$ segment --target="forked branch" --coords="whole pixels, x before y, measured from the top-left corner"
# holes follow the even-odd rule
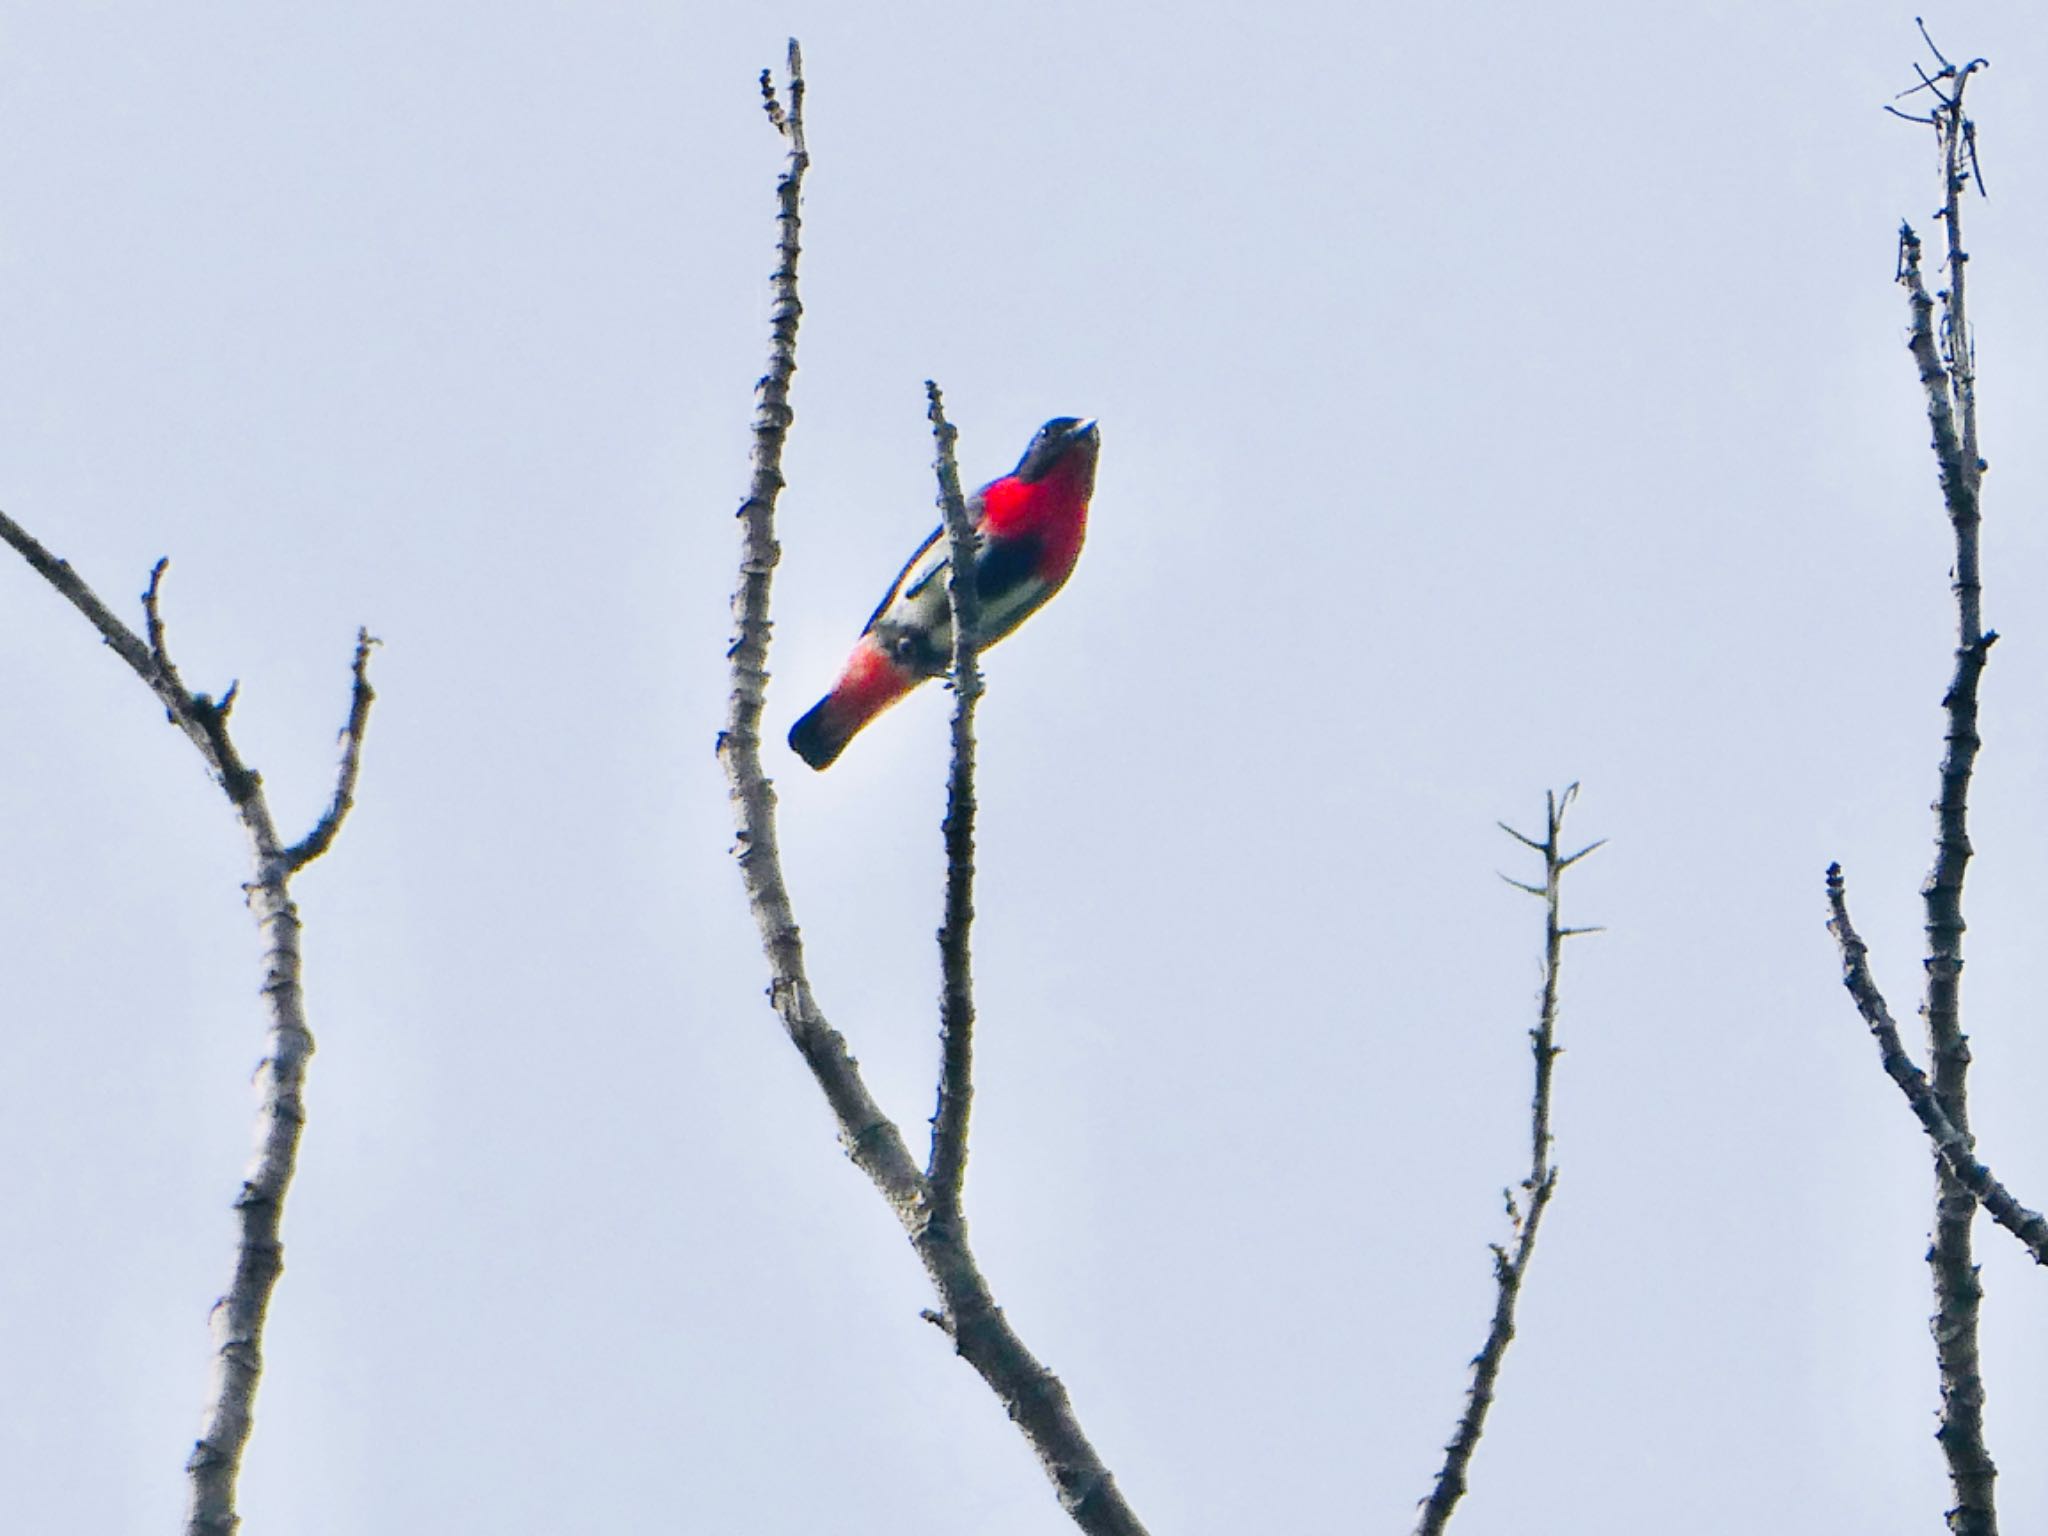
[[[351,703],[334,794],[326,811],[306,837],[288,847],[281,842],[259,775],[241,760],[228,726],[237,691],[233,685],[217,700],[187,688],[171,656],[160,603],[167,561],[157,561],[143,597],[145,640],[120,620],[64,560],[56,558],[8,516],[0,512],[0,536],[82,614],[163,705],[171,721],[190,739],[231,802],[250,840],[255,876],[245,887],[246,901],[264,941],[262,994],[267,1016],[266,1052],[254,1079],[259,1099],[254,1151],[235,1205],[239,1230],[233,1279],[213,1308],[214,1376],[199,1438],[188,1460],[187,1536],[227,1536],[237,1528],[236,1489],[262,1367],[262,1339],[267,1310],[282,1268],[281,1213],[293,1174],[304,1113],[302,1090],[313,1041],[306,1019],[301,982],[301,923],[288,887],[292,876],[331,846],[352,806],[373,694],[366,671],[374,638],[359,630],[354,657]]]
[[[2006,1228],[2028,1249],[2037,1263],[2048,1266],[2048,1218],[2024,1206],[1974,1155],[1971,1138],[1957,1128],[1944,1112],[1925,1073],[1909,1058],[1887,1004],[1870,971],[1867,947],[1853,927],[1846,905],[1845,881],[1839,863],[1827,871],[1828,925],[1841,951],[1845,985],[1880,1049],[1881,1066],[1900,1088],[1950,1174],[1968,1190],[1998,1224]]]
[[[819,1009],[805,972],[801,939],[780,865],[773,791],[761,763],[760,723],[765,696],[772,574],[779,555],[773,529],[783,447],[792,418],[788,394],[795,367],[801,186],[809,161],[804,139],[801,56],[792,39],[786,102],[763,72],[767,116],[791,146],[778,189],[779,261],[774,275],[769,369],[759,386],[749,493],[738,511],[742,529],[740,580],[733,599],[732,685],[726,724],[717,741],[736,818],[736,855],[769,966],[771,1002],[828,1100],[847,1154],[870,1178],[901,1222],[942,1304],[933,1316],[992,1390],[1033,1448],[1072,1520],[1093,1536],[1142,1536],[1143,1528],[1078,1424],[1062,1384],[1025,1347],[994,1300],[957,1220],[959,1179],[965,1156],[968,1011],[950,1012],[944,1080],[952,1102],[941,1099],[930,1178],[914,1164],[901,1131],[871,1097],[847,1046]],[[960,1000],[966,1000],[966,884],[949,881],[948,932],[958,934]],[[955,670],[968,682],[955,723],[956,742],[971,735],[973,625],[961,623],[969,665]],[[970,820],[949,813],[949,869],[956,850],[971,860]],[[972,760],[955,751],[953,811],[961,808],[962,768]],[[950,458],[950,440],[934,399],[942,466]],[[955,525],[956,475],[948,483],[949,526]],[[951,993],[957,976],[949,956],[946,986]],[[967,805],[972,806],[971,776],[964,783]]]

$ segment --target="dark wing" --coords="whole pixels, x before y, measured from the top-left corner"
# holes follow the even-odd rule
[[[888,609],[901,598],[913,597],[948,567],[944,527],[933,531],[906,563],[863,628],[862,634],[870,632]]]
[[[944,525],[940,524],[923,542],[906,563],[864,626],[863,634],[870,632],[888,609],[898,600],[915,600],[933,580],[939,578],[948,569],[949,557]],[[973,525],[979,530],[984,516],[984,486],[967,499],[966,509]],[[987,576],[980,573],[981,590],[987,590]]]
[[[1026,584],[1036,580],[1042,552],[1041,540],[1028,537],[1014,537],[995,542],[984,543],[977,562],[976,587],[978,596],[987,609],[1002,609],[1007,599],[1018,593]]]

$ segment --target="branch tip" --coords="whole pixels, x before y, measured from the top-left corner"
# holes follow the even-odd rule
[[[370,635],[366,627],[359,627],[351,665],[352,684],[349,712],[338,738],[343,745],[335,785],[326,809],[307,835],[285,852],[286,863],[294,873],[327,852],[353,806],[370,708],[377,697],[367,675],[371,648],[383,643]]]
[[[1502,880],[1546,902],[1543,980],[1537,1024],[1529,1030],[1534,1076],[1530,1113],[1530,1167],[1520,1187],[1527,1198],[1526,1207],[1512,1187],[1502,1190],[1513,1245],[1490,1243],[1497,1288],[1495,1310],[1484,1346],[1472,1362],[1473,1372],[1464,1410],[1429,1496],[1422,1503],[1417,1536],[1439,1536],[1466,1489],[1470,1462],[1480,1439],[1506,1348],[1515,1334],[1515,1309],[1544,1213],[1556,1187],[1557,1169],[1550,1159],[1553,1138],[1549,1130],[1553,1068],[1561,1050],[1554,1041],[1563,939],[1594,928],[1565,928],[1560,921],[1560,882],[1567,867],[1600,845],[1599,841],[1566,858],[1560,854],[1561,827],[1580,786],[1575,781],[1560,792],[1546,792],[1545,841],[1537,842],[1503,822],[1497,824],[1544,859],[1544,883],[1540,886],[1501,874]]]

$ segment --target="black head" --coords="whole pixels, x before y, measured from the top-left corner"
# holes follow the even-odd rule
[[[1091,454],[1100,445],[1096,421],[1062,417],[1050,420],[1037,432],[1013,471],[1016,477],[1028,483],[1042,479],[1071,452],[1084,447]]]

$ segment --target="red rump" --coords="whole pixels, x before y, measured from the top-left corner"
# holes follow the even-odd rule
[[[839,680],[831,692],[799,720],[789,736],[792,748],[814,769],[824,769],[840,755],[856,733],[876,715],[912,689],[922,679],[889,658],[870,634],[859,639]]]

